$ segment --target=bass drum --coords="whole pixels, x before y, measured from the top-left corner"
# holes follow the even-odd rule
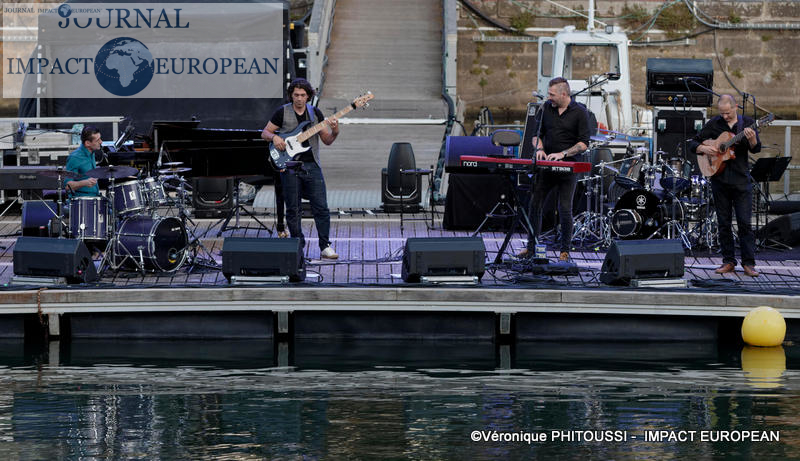
[[[143,215],[129,217],[121,222],[114,245],[116,265],[123,265],[130,268],[137,268],[136,261],[144,264],[144,269],[165,272],[171,272],[177,270],[183,263],[187,255],[187,234],[181,221],[174,217],[165,217],[155,218]]]
[[[653,193],[643,189],[635,189],[624,193],[617,202],[611,217],[611,227],[614,233],[621,239],[633,239],[646,238],[659,228],[659,215],[661,200]]]

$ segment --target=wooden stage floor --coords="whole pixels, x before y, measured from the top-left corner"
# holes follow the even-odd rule
[[[402,255],[406,237],[450,237],[471,235],[469,231],[449,231],[441,228],[441,213],[436,215],[433,228],[423,214],[404,215],[417,220],[406,220],[401,231],[400,215],[368,210],[331,211],[331,240],[340,257],[336,262],[319,260],[318,240],[313,219],[303,219],[303,226],[307,242],[305,250],[308,276],[303,285],[344,287],[404,285],[400,276]],[[271,235],[251,218],[242,215],[237,229],[227,230],[217,238],[220,222],[214,219],[192,219],[196,225],[188,224],[188,230],[200,238],[203,247],[198,254],[197,264],[186,263],[175,272],[143,274],[127,270],[105,271],[97,287],[165,287],[227,286],[228,282],[221,272],[221,251],[224,238],[229,236],[266,238]],[[777,252],[765,251],[757,254],[757,268],[762,275],[756,278],[745,277],[739,266],[734,274],[718,275],[713,271],[722,261],[718,255],[686,255],[685,260],[685,278],[691,290],[793,295],[800,290],[800,258],[797,251]],[[571,255],[579,270],[578,275],[566,276],[535,275],[520,271],[520,264],[489,265],[480,285],[489,288],[511,287],[576,288],[594,288],[605,287],[597,280],[605,255],[604,251],[574,250]],[[0,221],[0,285],[9,283],[13,275],[13,251],[16,238],[20,232],[20,218],[19,214],[4,216]],[[487,263],[493,261],[505,235],[501,232],[487,232],[482,234],[487,251]],[[513,263],[511,256],[523,248],[525,235],[516,233],[511,241],[511,250],[504,259]],[[271,227],[275,219],[259,209],[258,219]],[[548,250],[548,256],[555,261],[556,253]]]

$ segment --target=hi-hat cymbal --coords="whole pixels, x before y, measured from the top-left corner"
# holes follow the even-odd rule
[[[107,179],[124,177],[136,175],[138,172],[137,168],[126,166],[109,166],[105,167],[98,167],[91,170],[86,173],[87,176],[100,179]]]
[[[192,168],[186,167],[177,167],[173,168],[161,169],[157,171],[162,174],[169,174],[182,173],[187,172],[192,170]]]
[[[45,170],[37,172],[38,175],[53,178],[58,178],[59,176],[62,178],[68,178],[72,179],[80,176],[80,174],[60,168],[56,170]]]
[[[175,162],[166,162],[162,163],[163,166],[170,167],[175,167],[179,166],[183,164],[183,162],[177,161]]]
[[[602,144],[608,143],[611,139],[611,138],[601,135],[593,135],[595,136],[590,136],[590,141],[598,143],[604,143]]]

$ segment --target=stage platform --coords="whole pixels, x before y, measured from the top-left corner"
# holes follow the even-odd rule
[[[523,248],[525,235],[513,235],[510,251],[500,266],[489,265],[479,285],[440,286],[404,283],[400,277],[403,248],[407,237],[445,237],[468,236],[471,232],[442,230],[440,213],[431,227],[430,215],[408,214],[401,233],[400,216],[373,210],[332,211],[331,238],[340,257],[338,261],[320,261],[313,219],[303,219],[308,275],[305,283],[232,287],[220,271],[224,237],[270,237],[252,218],[241,217],[239,229],[227,230],[218,238],[219,221],[199,218],[190,229],[203,243],[197,264],[187,264],[173,273],[106,272],[97,284],[60,287],[9,286],[13,273],[12,251],[20,228],[20,216],[5,216],[1,222],[0,283],[4,288],[0,301],[0,337],[34,336],[38,327],[52,335],[81,337],[160,338],[251,337],[306,338],[344,337],[352,338],[488,339],[513,341],[536,340],[603,340],[626,341],[715,340],[725,337],[736,338],[743,317],[754,306],[767,305],[779,309],[789,324],[787,339],[800,337],[800,298],[800,251],[758,252],[757,267],[762,276],[750,279],[740,271],[720,276],[713,271],[722,262],[718,255],[691,254],[685,257],[686,288],[637,288],[605,286],[598,279],[605,253],[586,249],[571,252],[579,271],[574,275],[536,275],[525,271],[512,256]],[[502,231],[482,233],[487,251],[487,263],[493,261],[505,235]],[[264,222],[272,226],[273,217],[257,215]],[[550,250],[547,255],[555,261],[556,254]]]

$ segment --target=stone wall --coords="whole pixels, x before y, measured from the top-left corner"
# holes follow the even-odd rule
[[[646,58],[711,58],[714,64],[714,91],[737,94],[733,88],[756,95],[759,105],[789,118],[800,118],[800,100],[798,87],[800,83],[800,31],[754,30],[715,30],[691,38],[689,44],[666,44],[630,47],[632,94],[634,104],[645,105],[645,88]],[[523,112],[536,85],[537,47],[535,35],[552,36],[554,32],[528,32],[529,37],[497,31],[484,32],[488,40],[480,40],[480,32],[474,27],[489,25],[459,5],[458,94],[467,104],[468,114],[473,114],[483,105],[490,107],[494,113],[516,118]],[[653,29],[663,32],[644,34],[636,29],[665,4],[661,0],[635,1],[597,1],[596,19],[623,27],[632,40],[662,41],[709,29],[695,20],[682,2],[662,12]],[[501,23],[533,28],[562,27],[570,24],[585,28],[585,20],[543,1],[525,0],[472,0],[483,12]],[[719,22],[739,24],[791,23],[800,25],[800,2],[759,0],[733,2],[709,0],[696,0],[698,8]],[[587,1],[567,2],[561,4],[585,11]]]

